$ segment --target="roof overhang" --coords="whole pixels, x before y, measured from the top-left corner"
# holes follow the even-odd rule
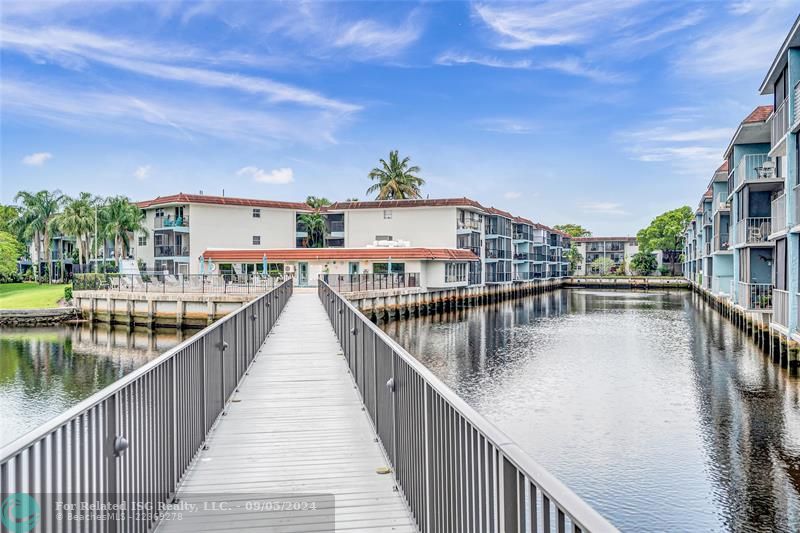
[[[735,145],[769,143],[771,138],[771,133],[767,121],[763,122],[747,123],[740,124],[725,151],[725,158],[727,159],[728,155]]]
[[[456,261],[477,261],[481,259],[471,251],[464,249],[408,247],[374,247],[370,248],[300,248],[278,249],[234,249],[210,248],[203,252],[202,258],[217,261],[260,262],[265,258],[269,261],[324,261],[347,260],[414,260],[433,261],[437,260]]]
[[[766,76],[762,82],[759,91],[761,95],[773,94],[773,86],[779,74],[787,63],[787,52],[789,48],[800,47],[800,14],[796,19],[783,43],[774,59]]]

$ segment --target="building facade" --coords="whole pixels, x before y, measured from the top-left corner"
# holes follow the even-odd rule
[[[574,239],[578,251],[582,259],[576,266],[576,275],[598,275],[615,273],[631,275],[630,260],[638,251],[638,243],[636,237],[585,237]]]
[[[800,128],[800,35],[798,18],[767,71],[759,94],[772,97],[772,104],[758,106],[740,123],[723,156],[725,162],[716,170],[685,233],[684,268],[688,279],[719,297],[726,299],[780,334],[800,340],[798,317],[800,310],[800,186],[798,132]]]
[[[428,286],[447,287],[455,285],[508,284],[530,280],[563,277],[569,273],[563,250],[571,242],[565,233],[466,198],[385,201],[337,202],[315,211],[306,204],[202,195],[177,194],[138,203],[144,212],[147,232],[135,236],[133,254],[146,269],[176,275],[209,273],[211,269],[242,275],[277,270],[294,275],[300,284],[313,284],[319,274],[328,273],[404,273],[418,267]],[[410,250],[449,250],[457,256],[409,259]],[[308,256],[289,254],[289,250],[314,250]],[[317,238],[310,234],[309,224],[317,225]],[[383,255],[375,261],[369,259],[376,249]]]

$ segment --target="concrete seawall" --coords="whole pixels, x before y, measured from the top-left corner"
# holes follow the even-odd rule
[[[259,295],[257,294],[243,294],[139,293],[97,291],[74,291],[73,301],[84,317],[91,321],[130,325],[140,325],[148,327],[166,327],[205,326],[237,309]]]
[[[690,283],[685,279],[681,278],[659,277],[575,277],[566,279],[564,286],[567,288],[600,288],[623,289],[641,290],[662,289],[672,289],[677,288],[690,289]]]
[[[771,358],[774,363],[788,369],[795,375],[800,372],[800,345],[779,329],[770,325],[772,312],[747,311],[740,306],[734,304],[728,299],[719,297],[700,285],[692,282],[691,287],[698,297],[705,301],[718,312],[751,337],[763,352]]]
[[[29,309],[8,309],[0,310],[0,326],[9,327],[28,327],[52,325],[81,318],[81,312],[75,307],[65,307],[63,308]]]

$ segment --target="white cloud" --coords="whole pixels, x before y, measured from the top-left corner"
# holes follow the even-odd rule
[[[544,46],[572,45],[585,42],[598,33],[607,33],[615,20],[617,24],[624,23],[623,13],[639,3],[631,0],[592,0],[565,3],[560,1],[544,2],[533,4],[476,4],[473,9],[474,14],[494,32],[498,38],[495,42],[496,47],[512,50],[521,50]]]
[[[48,152],[37,152],[26,156],[21,160],[25,165],[34,166],[41,166],[45,164],[48,160],[52,159],[52,154]]]
[[[588,78],[600,82],[617,82],[628,81],[628,77],[589,65],[579,58],[575,57],[567,57],[535,63],[528,59],[504,59],[494,56],[468,54],[468,53],[450,52],[443,53],[435,59],[435,63],[444,66],[453,66],[473,64],[493,68],[531,70],[554,70],[569,75]]]
[[[252,178],[255,182],[270,184],[287,184],[294,181],[293,170],[287,167],[275,169],[268,172],[260,168],[253,166],[246,166],[237,171],[237,176],[247,176]]]
[[[622,208],[622,204],[610,202],[588,202],[584,203],[578,204],[578,208],[584,212],[599,215],[615,215],[613,216],[627,215],[628,213]]]
[[[422,27],[417,22],[416,12],[412,12],[403,25],[397,26],[396,24],[386,25],[374,20],[368,19],[356,21],[343,30],[340,36],[334,42],[334,46],[342,48],[354,48],[359,49],[362,58],[392,56],[397,55],[420,38]]]
[[[525,135],[532,132],[537,128],[532,123],[520,120],[507,118],[491,118],[476,121],[476,125],[485,131],[496,133]]]
[[[519,192],[511,191],[504,193],[504,198],[511,200],[517,199],[521,197],[523,195]]]
[[[134,177],[139,180],[143,180],[147,179],[150,175],[152,169],[151,165],[144,165],[136,168],[134,172]]]
[[[674,62],[679,71],[703,77],[714,76],[722,76],[742,73],[763,74],[773,59],[797,14],[797,2],[776,2],[740,3],[730,6],[732,16],[728,22],[702,34],[683,48]]]
[[[120,69],[155,78],[184,82],[206,87],[230,89],[245,93],[265,96],[272,103],[289,103],[345,113],[360,111],[361,106],[329,98],[314,91],[279,82],[263,77],[249,76],[192,66],[173,64],[177,62],[197,62],[204,54],[211,56],[215,54],[175,45],[153,45],[149,43],[115,39],[96,34],[55,27],[50,27],[31,30],[4,25],[2,29],[3,36],[0,46],[28,54],[35,58],[53,60],[67,68],[83,70],[88,62],[98,62]],[[152,61],[151,58],[158,58],[160,62]]]
[[[262,144],[273,141],[288,141],[314,145],[336,143],[334,133],[348,118],[337,113],[315,112],[308,110],[273,111],[267,112],[249,107],[244,109],[198,99],[189,101],[160,96],[152,92],[146,97],[131,94],[93,91],[86,91],[70,86],[54,87],[46,85],[21,82],[6,77],[0,85],[0,96],[3,102],[3,113],[23,115],[27,118],[76,129],[89,129],[140,134],[143,125],[150,127],[152,132],[190,140],[199,136]]]

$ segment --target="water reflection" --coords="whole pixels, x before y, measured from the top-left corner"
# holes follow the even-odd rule
[[[37,328],[0,328],[0,444],[8,443],[139,367],[199,330],[152,330],[84,324]]]
[[[526,450],[624,531],[800,531],[800,382],[763,355],[749,338],[689,292],[651,292],[565,291],[453,313],[390,323],[384,328],[466,400],[503,429]]]

